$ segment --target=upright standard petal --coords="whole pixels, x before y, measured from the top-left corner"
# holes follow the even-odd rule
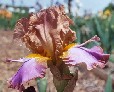
[[[17,21],[14,31],[14,39],[19,39],[24,43],[26,44],[26,47],[30,49],[33,53],[37,53],[42,55],[45,56],[57,57],[58,55],[62,54],[63,48],[70,43],[74,41],[76,37],[75,32],[70,29],[69,25],[74,23],[73,22],[66,14],[64,10],[64,8],[61,4],[61,6],[58,6],[50,7],[47,9],[42,10],[37,13],[35,13],[31,14],[28,18],[23,18]]]
[[[23,84],[24,83],[28,82],[29,80],[37,78],[40,78],[44,77],[46,68],[45,66],[37,62],[35,58],[29,58],[31,59],[25,58],[27,59],[24,58],[25,61],[16,74],[9,80],[9,84],[11,84],[9,86],[10,88],[21,89],[21,87]]]
[[[96,67],[97,65],[102,68],[104,67],[109,58],[109,54],[104,54],[101,48],[97,46],[94,47],[90,49],[83,47],[74,47],[69,49],[67,55],[64,59],[65,63],[69,65],[76,65],[81,63],[85,63],[87,65],[87,69],[90,70]]]

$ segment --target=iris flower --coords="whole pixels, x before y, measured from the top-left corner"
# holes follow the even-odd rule
[[[30,80],[37,78],[41,78],[45,77],[45,73],[47,68],[49,67],[48,62],[50,62],[56,66],[60,66],[62,61],[63,62],[69,66],[76,66],[81,63],[85,63],[87,65],[87,69],[90,70],[98,66],[102,68],[104,67],[107,62],[109,58],[109,54],[104,54],[102,48],[98,46],[95,46],[89,49],[89,48],[84,47],[85,45],[86,44],[92,42],[101,40],[96,36],[93,37],[89,40],[84,43],[78,45],[72,42],[76,39],[76,33],[70,29],[69,25],[74,23],[73,22],[69,17],[68,17],[64,11],[64,7],[61,5],[62,6],[58,6],[50,7],[47,9],[42,10],[37,13],[35,13],[31,14],[28,18],[23,18],[17,21],[14,31],[14,39],[21,40],[32,53],[32,54],[18,60],[7,60],[10,62],[18,62],[22,63],[22,65],[17,72],[13,77],[9,79],[10,88],[18,89],[22,89],[23,85]]]
[[[11,19],[12,17],[12,12],[9,11],[5,9],[0,9],[0,16],[4,17],[8,19]]]
[[[111,15],[111,11],[107,9],[106,11],[105,9],[104,15],[107,16],[107,17]]]

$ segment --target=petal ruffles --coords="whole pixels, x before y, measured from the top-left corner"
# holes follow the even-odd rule
[[[109,58],[109,54],[104,54],[101,48],[97,46],[92,47],[94,48],[88,49],[84,47],[75,47],[71,48],[68,50],[68,54],[67,57],[64,58],[65,63],[69,65],[76,65],[83,62],[84,63],[87,65],[87,69],[90,70],[96,67],[97,65],[102,68],[104,67]]]
[[[32,79],[36,78],[40,78],[44,77],[46,68],[45,66],[37,62],[35,58],[29,58],[31,59],[25,58],[24,57],[24,61],[25,61],[16,74],[9,80],[10,86],[8,87],[12,88],[21,89],[21,87],[23,84],[23,83],[27,82]]]

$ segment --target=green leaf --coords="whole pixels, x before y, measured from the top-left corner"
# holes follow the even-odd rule
[[[111,54],[110,57],[109,61],[113,62],[114,64],[114,54]]]
[[[110,75],[109,75],[106,83],[105,92],[112,92],[112,79]]]
[[[47,80],[44,76],[44,78],[37,78],[36,82],[37,81],[38,92],[46,92],[47,86]]]

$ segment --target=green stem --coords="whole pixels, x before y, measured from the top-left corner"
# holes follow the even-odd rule
[[[64,90],[68,83],[68,80],[58,80],[55,78],[53,78],[53,81],[56,88],[57,92],[64,92]]]
[[[44,76],[44,78],[37,78],[36,80],[37,82],[38,92],[46,92],[47,86],[47,80]]]
[[[57,92],[73,92],[74,88],[76,84],[76,82],[78,78],[78,71],[76,71],[74,76],[71,74],[70,73],[69,69],[64,63],[62,64],[61,65],[58,69],[58,71],[56,68],[58,67],[53,68],[55,67],[51,68],[57,71],[53,72],[53,70],[51,71],[53,75],[53,81],[56,88]],[[61,72],[61,78],[57,77],[58,74],[60,77],[59,70]]]

